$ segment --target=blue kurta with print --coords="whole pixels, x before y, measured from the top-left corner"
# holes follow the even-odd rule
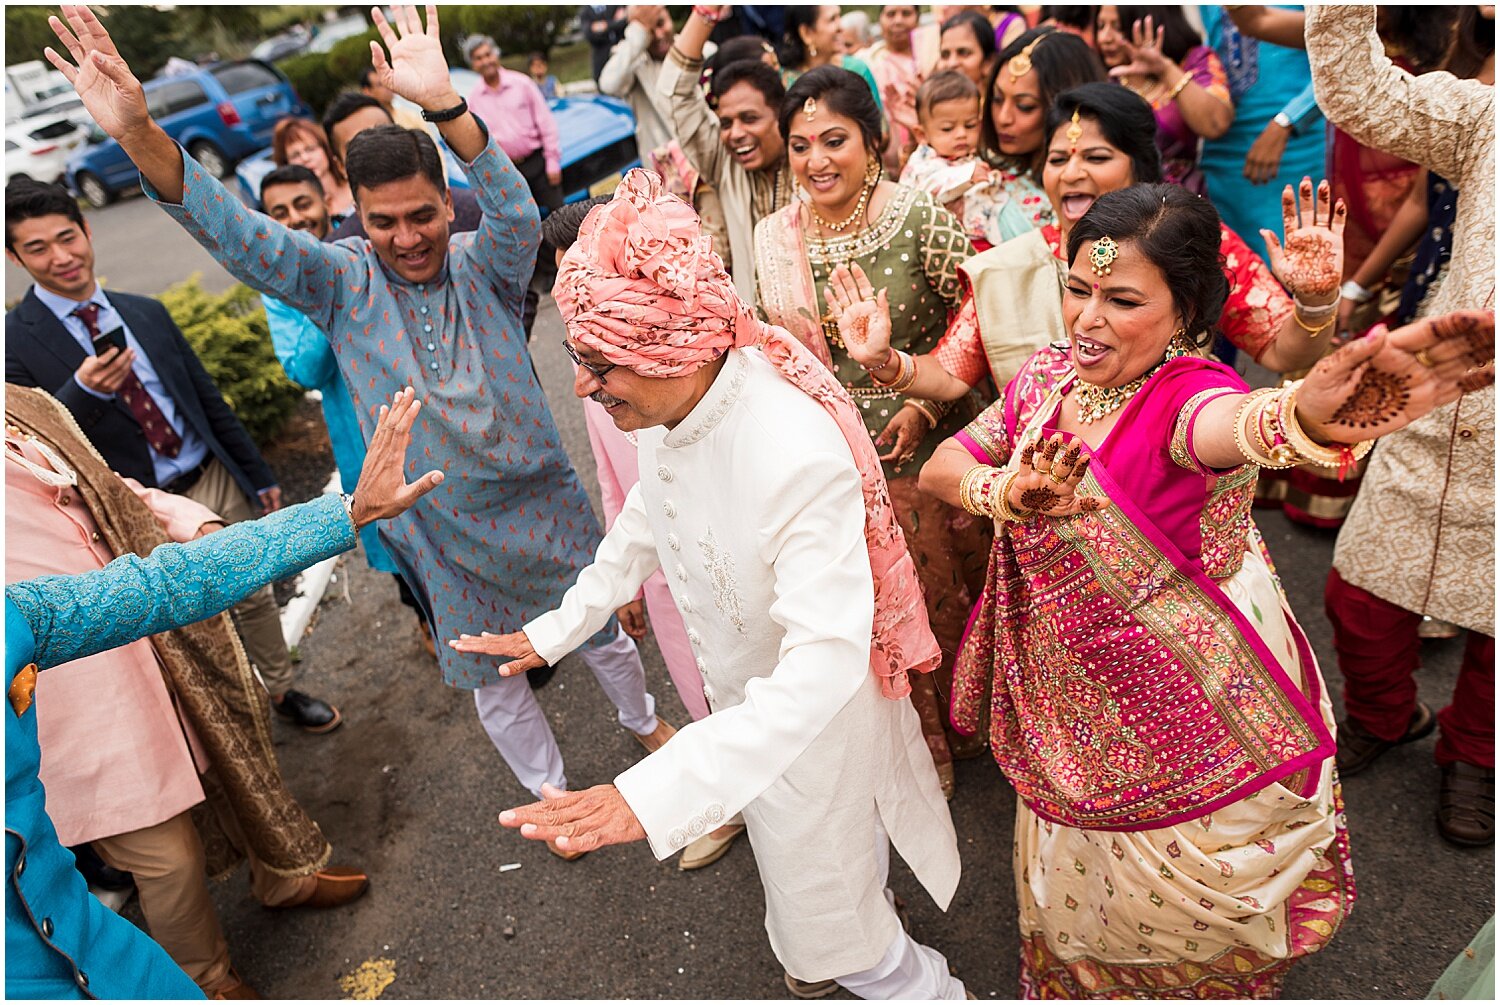
[[[520,314],[540,243],[539,215],[525,180],[493,141],[465,168],[484,216],[476,231],[451,235],[443,272],[427,284],[408,283],[385,268],[365,238],[325,244],[307,232],[293,231],[248,208],[186,153],[183,204],[161,206],[238,279],[302,312],[329,337],[367,442],[374,432],[379,406],[410,385],[423,403],[408,454],[408,479],[437,467],[446,480],[404,515],[382,525],[381,538],[429,614],[446,682],[473,689],[499,680],[496,658],[457,652],[440,641],[483,631],[512,631],[555,606],[593,556],[602,536],[594,511],[565,451],[525,344]],[[590,641],[596,645],[613,637],[613,622]]]

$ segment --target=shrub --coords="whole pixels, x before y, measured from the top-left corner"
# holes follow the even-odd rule
[[[346,86],[329,74],[327,54],[315,53],[303,53],[280,61],[275,65],[289,80],[299,95],[314,111],[315,117],[320,118],[328,103]]]
[[[264,445],[274,439],[303,396],[303,391],[287,378],[274,353],[265,312],[255,291],[239,283],[221,295],[204,292],[196,274],[159,296],[230,407],[257,443]]]

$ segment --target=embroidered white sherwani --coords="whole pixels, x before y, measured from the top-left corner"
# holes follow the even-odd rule
[[[886,871],[876,843],[881,827],[938,905],[946,910],[961,872],[955,832],[911,703],[885,699],[869,667],[873,606],[872,576],[863,535],[864,505],[858,472],[839,427],[818,403],[781,377],[758,350],[732,350],[708,393],[676,429],[650,428],[639,433],[640,479],[596,556],[557,609],[524,628],[538,654],[553,663],[595,632],[658,566],[662,567],[687,627],[712,714],[683,728],[665,746],[615,779],[660,860],[742,811],[764,885],[771,946],[790,974],[811,982],[874,968],[901,931],[884,893]]]

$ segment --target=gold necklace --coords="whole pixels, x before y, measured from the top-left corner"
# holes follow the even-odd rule
[[[816,220],[823,228],[837,233],[841,232],[863,217],[865,209],[869,199],[875,188],[875,184],[870,184],[863,189],[853,212],[842,221],[835,223],[828,221],[821,215],[813,204],[809,201],[809,208]]]
[[[1100,420],[1119,410],[1133,398],[1150,378],[1169,361],[1189,353],[1191,349],[1181,338],[1174,336],[1162,360],[1139,378],[1118,387],[1105,387],[1078,380],[1076,391],[1077,418],[1080,423],[1087,424]]]

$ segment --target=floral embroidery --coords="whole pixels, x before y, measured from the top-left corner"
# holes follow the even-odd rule
[[[726,617],[739,633],[746,634],[741,602],[737,589],[733,556],[721,546],[710,528],[705,535],[699,538],[698,543],[705,556],[705,561],[716,608]]]
[[[704,812],[693,817],[683,827],[675,828],[668,835],[668,843],[671,848],[676,849],[683,847],[690,841],[700,837],[723,822],[726,816],[724,808],[720,803],[712,803]]]
[[[1200,560],[1206,575],[1214,579],[1222,579],[1235,575],[1242,565],[1252,524],[1251,511],[1259,468],[1246,464],[1218,477],[1201,512],[1199,521],[1201,540]]]

